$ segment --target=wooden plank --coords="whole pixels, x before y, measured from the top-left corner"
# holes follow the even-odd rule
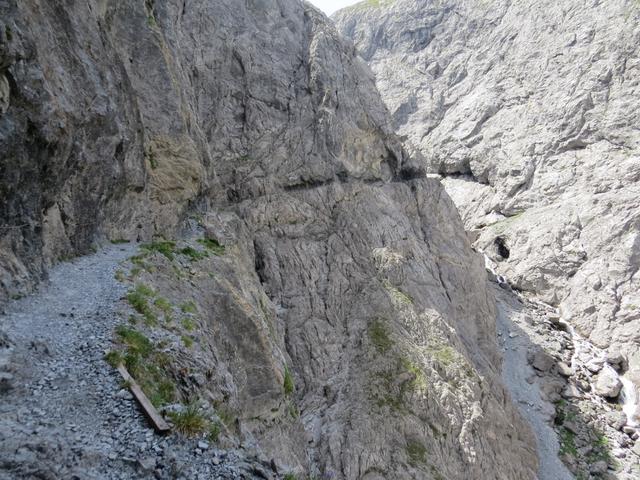
[[[141,406],[145,414],[157,432],[162,433],[166,432],[170,430],[169,426],[160,415],[139,386],[131,376],[123,364],[119,364],[118,370],[126,382],[127,382],[132,393]]]

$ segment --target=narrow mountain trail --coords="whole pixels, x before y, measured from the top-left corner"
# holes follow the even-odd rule
[[[10,344],[0,352],[10,383],[0,395],[0,479],[31,478],[56,479],[205,478],[254,478],[255,465],[244,464],[237,455],[224,453],[194,440],[180,439],[174,434],[159,437],[149,426],[129,392],[122,388],[122,379],[104,360],[105,352],[111,348],[114,328],[122,321],[126,288],[113,277],[120,263],[135,253],[135,245],[111,245],[97,253],[60,264],[51,270],[49,281],[34,294],[10,303],[0,318],[0,330],[7,334]]]

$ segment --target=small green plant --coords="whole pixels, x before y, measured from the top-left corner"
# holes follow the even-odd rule
[[[149,27],[153,28],[157,27],[157,23],[155,18],[151,13],[147,18],[147,23]],[[152,155],[150,158],[150,162],[153,169],[157,168],[157,162],[154,162],[154,158]]]
[[[189,332],[193,331],[195,328],[195,323],[189,318],[183,318],[182,321],[182,326]]]
[[[573,456],[577,456],[577,449],[575,443],[575,434],[566,428],[562,427],[559,434],[560,440],[560,448],[559,452],[561,455],[568,454]]]
[[[203,238],[196,241],[209,250],[215,255],[221,255],[225,253],[225,247],[215,240],[207,238]]]
[[[118,239],[113,239],[112,238],[111,243],[116,245],[121,244],[126,244],[131,242],[127,239],[120,238]]]
[[[221,426],[219,422],[212,422],[209,428],[209,431],[207,437],[209,441],[214,443],[218,441],[221,431]]]
[[[418,464],[422,464],[426,463],[427,457],[427,450],[425,446],[421,443],[415,440],[411,440],[407,442],[406,451],[409,461],[412,466],[417,466]]]
[[[163,297],[158,297],[154,303],[155,306],[164,313],[166,322],[171,321],[173,311],[173,307],[171,303],[167,299]]]
[[[283,387],[285,395],[290,395],[294,392],[295,388],[294,381],[291,373],[288,367],[289,366],[285,366],[284,374]]]
[[[292,402],[287,406],[287,411],[290,417],[294,419],[295,419],[299,418],[300,414],[300,413],[296,405]]]
[[[156,323],[156,317],[148,302],[149,298],[154,296],[155,292],[149,287],[143,284],[137,284],[135,288],[127,293],[127,298],[128,302],[136,311],[144,316],[146,323],[152,325]]]
[[[119,269],[115,271],[114,278],[118,281],[122,283],[124,283],[126,280],[127,279],[125,273],[121,270]]]
[[[123,380],[120,384],[120,388],[124,389],[128,389],[132,387],[134,383],[130,380]]]
[[[297,476],[295,474],[291,473],[287,473],[283,476],[283,480],[297,480]]]
[[[409,295],[403,292],[392,284],[388,280],[384,280],[383,285],[386,290],[391,297],[395,304],[406,307],[414,304],[413,298]]]
[[[116,328],[116,332],[123,344],[127,347],[129,351],[142,356],[148,356],[153,350],[153,345],[149,339],[142,333],[133,328],[122,325]]]
[[[145,251],[150,253],[155,252],[159,253],[166,257],[168,260],[173,261],[175,257],[176,244],[172,241],[156,241],[158,242],[153,242],[142,245],[141,248]]]
[[[422,369],[416,364],[405,358],[401,358],[401,364],[405,370],[413,375],[414,379],[410,382],[410,386],[414,389],[423,390],[426,388],[427,384],[426,377]]]
[[[450,346],[446,345],[438,345],[440,346],[433,347],[429,349],[429,352],[436,361],[442,365],[446,367],[454,364],[458,359],[458,355],[456,351]]]
[[[184,313],[193,314],[197,313],[197,307],[194,301],[190,300],[192,301],[183,302],[180,306],[181,311]]]
[[[191,348],[193,345],[194,341],[192,337],[185,335],[184,334],[181,338],[183,343],[186,346],[184,347]]]
[[[112,350],[107,353],[104,358],[113,368],[117,368],[120,365],[124,363],[124,358],[121,352],[114,350]]]
[[[191,261],[194,262],[208,257],[210,255],[205,251],[201,251],[197,250],[192,247],[188,246],[180,250],[180,253],[190,258]]]
[[[390,337],[386,327],[380,319],[375,319],[369,326],[368,332],[370,340],[375,347],[379,352],[383,354],[389,351],[393,345],[393,342]]]
[[[175,395],[175,386],[167,371],[170,362],[166,353],[157,351],[155,346],[145,335],[134,328],[121,325],[116,328],[116,334],[125,349],[123,352],[110,352],[104,357],[112,366],[116,367],[121,364],[125,366],[131,375],[138,383],[154,406],[158,407],[173,402]]]
[[[206,432],[209,427],[209,423],[205,417],[200,413],[197,406],[193,404],[186,407],[182,412],[172,412],[168,414],[173,423],[177,431],[187,436],[195,436]]]

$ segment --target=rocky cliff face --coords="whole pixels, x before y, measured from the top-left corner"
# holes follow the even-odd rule
[[[97,241],[176,236],[188,214],[202,214],[209,237],[226,245],[224,258],[181,269],[170,255],[152,254],[152,268],[131,275],[163,292],[173,302],[191,300],[198,315],[198,354],[180,350],[172,353],[191,369],[174,370],[182,397],[196,396],[235,413],[235,435],[294,472],[331,478],[472,478],[533,479],[536,468],[533,439],[502,389],[495,338],[495,306],[487,291],[483,262],[472,250],[454,206],[438,181],[424,177],[421,156],[409,156],[395,135],[368,68],[319,12],[295,0],[86,2],[11,1],[0,3],[0,196],[2,200],[0,259],[3,298],[23,291],[55,261],[90,250]]]
[[[497,263],[497,272],[507,277],[514,288],[531,293],[561,309],[563,318],[599,347],[622,352],[629,361],[628,377],[640,384],[640,312],[637,301],[640,218],[640,167],[638,123],[640,110],[634,100],[639,90],[639,71],[640,7],[634,0],[600,2],[417,0],[398,0],[394,2],[363,3],[336,13],[335,20],[341,31],[352,40],[376,73],[377,83],[398,130],[427,160],[428,170],[442,175],[445,187],[460,210],[467,229],[472,232],[475,244]]]

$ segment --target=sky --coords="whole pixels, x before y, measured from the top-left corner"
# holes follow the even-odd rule
[[[328,15],[330,15],[341,8],[357,3],[362,0],[307,0],[311,3],[322,10]]]

